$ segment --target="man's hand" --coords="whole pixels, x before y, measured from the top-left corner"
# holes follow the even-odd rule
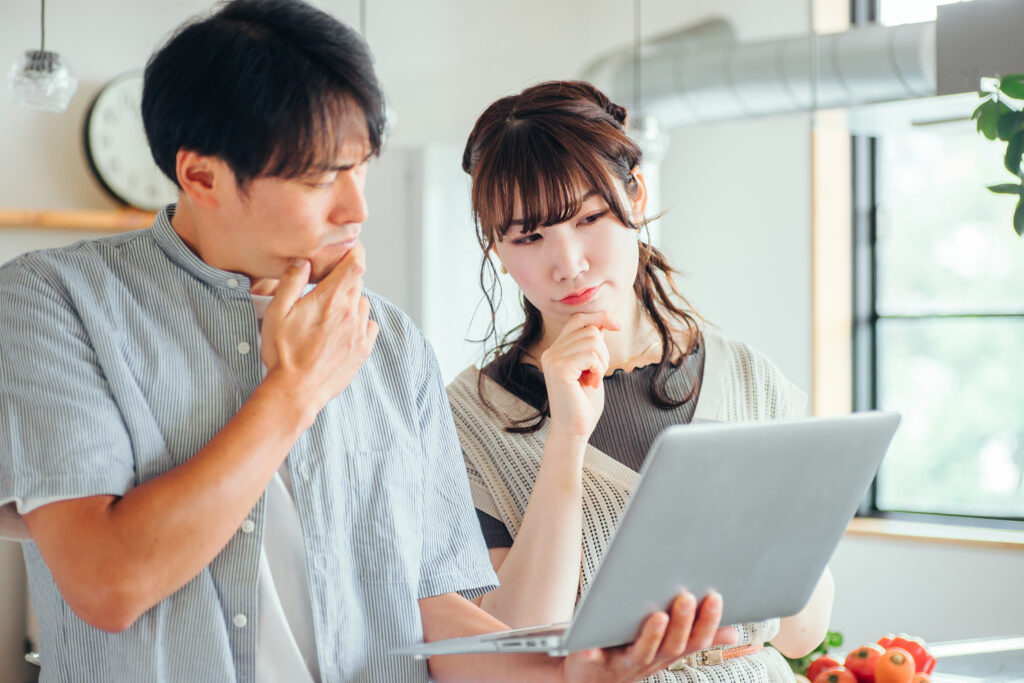
[[[344,390],[370,354],[379,330],[378,325],[369,318],[369,302],[362,294],[365,251],[358,242],[320,283],[305,297],[302,293],[309,280],[311,264],[307,261],[297,260],[290,265],[280,280],[274,298],[266,310],[262,329],[261,355],[270,375],[284,375],[299,394],[314,401],[315,414],[330,400]]]
[[[617,683],[637,680],[665,668],[685,655],[716,645],[727,645],[736,642],[736,631],[731,627],[719,628],[723,602],[720,594],[712,593],[705,597],[698,609],[694,596],[687,592],[676,597],[670,609],[670,615],[663,612],[654,614],[647,619],[637,640],[629,646],[605,650],[588,650],[570,654],[563,662],[563,680],[568,681]]]

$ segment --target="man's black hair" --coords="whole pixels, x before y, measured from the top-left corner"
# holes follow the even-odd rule
[[[176,155],[180,148],[224,159],[242,186],[256,177],[296,177],[329,169],[335,163],[348,126],[364,118],[372,156],[379,153],[385,121],[384,101],[367,45],[357,33],[329,15],[299,0],[235,0],[207,18],[187,22],[150,58],[145,71],[142,105],[143,122],[156,165],[176,184]]]

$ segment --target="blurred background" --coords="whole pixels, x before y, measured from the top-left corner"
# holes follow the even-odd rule
[[[812,399],[813,411],[821,416],[882,407],[903,412],[903,424],[863,509],[865,524],[850,530],[832,561],[837,593],[832,626],[853,643],[872,641],[887,631],[907,631],[935,641],[1021,633],[1024,531],[1024,245],[1011,226],[1015,198],[988,192],[986,185],[1011,181],[1002,159],[1005,145],[981,137],[969,117],[979,102],[979,77],[1024,72],[1024,59],[1012,53],[1024,3],[1002,0],[945,3],[929,0],[524,0],[514,3],[461,0],[320,0],[313,3],[364,32],[394,115],[392,135],[368,177],[367,285],[407,309],[434,345],[447,380],[483,356],[478,339],[490,321],[479,292],[480,256],[468,207],[468,179],[460,169],[462,146],[475,119],[492,100],[547,79],[588,78],[633,112],[634,134],[647,151],[644,171],[651,190],[652,238],[681,272],[681,291],[705,319],[770,356]],[[125,209],[100,183],[85,152],[85,120],[96,96],[116,77],[143,68],[149,55],[183,19],[210,8],[207,1],[50,0],[46,4],[46,48],[61,53],[80,84],[64,113],[19,107],[5,88],[0,100],[0,259],[115,231],[118,221],[148,222]],[[36,671],[22,662],[32,624],[19,545],[0,540],[0,681],[30,680]],[[39,47],[40,1],[4,0],[0,7],[0,67]],[[506,279],[499,327],[517,323],[515,290]]]

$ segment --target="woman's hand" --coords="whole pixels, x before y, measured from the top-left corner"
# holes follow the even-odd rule
[[[620,330],[619,326],[606,312],[573,314],[554,342],[541,355],[541,363],[548,395],[551,417],[551,433],[586,442],[594,429],[603,410],[604,400],[603,378],[609,364],[609,353],[604,338],[605,330]]]
[[[632,645],[605,650],[591,650],[572,653],[563,661],[563,680],[569,682],[582,681],[604,683],[621,683],[638,680],[665,668],[686,655],[716,645],[730,645],[736,642],[737,634],[732,627],[719,628],[723,604],[720,594],[712,593],[705,597],[698,610],[694,595],[684,592],[675,598],[668,614],[662,612],[654,614],[646,620],[638,638]]]

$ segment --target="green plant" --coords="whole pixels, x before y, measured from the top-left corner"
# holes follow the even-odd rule
[[[1014,229],[1018,235],[1024,235],[1024,175],[1021,165],[1024,154],[1024,91],[1024,74],[1014,74],[998,79],[983,79],[982,88],[979,93],[983,100],[971,117],[977,121],[977,130],[990,140],[1000,140],[1007,143],[1004,159],[1004,167],[1017,178],[1018,182],[992,185],[987,188],[994,193],[1017,195],[1018,201],[1013,218]]]

